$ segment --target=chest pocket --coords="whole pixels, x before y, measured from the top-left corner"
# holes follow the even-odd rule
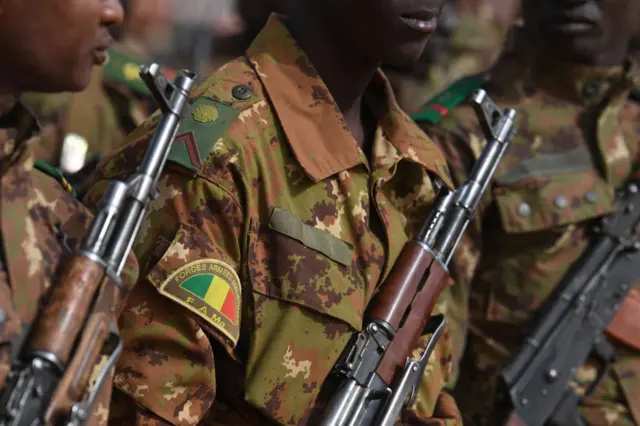
[[[283,424],[305,424],[322,385],[345,346],[353,331],[361,328],[363,304],[363,281],[358,271],[352,246],[327,232],[308,225],[290,212],[276,207],[272,209],[265,224],[253,218],[250,226],[248,256],[248,273],[252,288],[255,318],[253,324],[245,384],[246,400]]]
[[[507,172],[497,177],[493,195],[498,217],[485,219],[486,224],[483,230],[485,252],[478,279],[485,282],[475,288],[486,288],[486,317],[490,320],[520,326],[539,308],[586,247],[587,239],[586,234],[593,219],[612,212],[614,208],[614,190],[591,165],[561,161],[566,170],[560,171],[552,168],[553,162],[546,168],[526,170],[519,166],[522,174]]]

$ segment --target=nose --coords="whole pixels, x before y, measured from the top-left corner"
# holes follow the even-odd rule
[[[124,13],[121,2],[120,0],[102,0],[102,7],[101,22],[103,26],[114,26],[121,25],[123,21],[124,17]]]

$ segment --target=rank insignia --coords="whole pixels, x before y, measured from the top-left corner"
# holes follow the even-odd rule
[[[201,259],[189,263],[173,272],[160,287],[160,292],[200,317],[231,340],[235,346],[239,338],[240,324],[241,290],[240,281],[236,272],[232,267],[221,261],[210,259]]]

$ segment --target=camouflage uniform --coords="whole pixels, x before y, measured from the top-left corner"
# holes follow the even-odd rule
[[[149,116],[155,106],[138,73],[141,61],[129,53],[126,45],[120,44],[110,50],[110,62],[103,67],[95,67],[91,83],[85,91],[74,93],[57,93],[53,94],[31,93],[23,95],[22,101],[38,119],[43,128],[41,140],[36,152],[37,158],[57,167],[69,175],[75,173],[85,166],[90,170],[94,168],[100,158],[122,146],[125,136],[131,132]],[[82,187],[87,181],[86,172],[72,180]]]
[[[441,152],[396,105],[389,87],[381,73],[377,74],[366,96],[379,121],[370,161],[357,146],[328,90],[278,17],[273,16],[244,56],[229,63],[195,89],[191,114],[184,119],[169,158],[169,170],[159,181],[160,197],[152,205],[136,248],[144,266],[145,279],[138,284],[120,321],[126,343],[114,380],[119,391],[112,424],[226,424],[315,424],[331,389],[322,385],[353,332],[361,329],[365,307],[397,257],[404,242],[416,232],[434,197],[434,187],[428,171],[450,182]],[[440,390],[449,378],[451,339],[448,334],[438,344],[420,390],[412,425],[436,411],[440,419],[427,424],[458,424],[456,405]],[[132,134],[132,143],[106,161],[97,174],[98,181],[88,194],[88,202],[104,190],[103,179],[130,174],[137,167],[154,121]]]
[[[1,390],[12,363],[12,352],[24,339],[42,304],[41,296],[51,288],[61,257],[65,254],[64,241],[61,236],[66,234],[68,247],[75,249],[90,223],[91,214],[57,182],[34,168],[34,147],[38,142],[38,130],[35,119],[19,104],[6,116],[0,118],[0,168],[2,181],[0,187],[0,222],[2,245],[0,252],[0,387]],[[105,386],[104,391],[96,404],[92,424],[106,424],[111,386]],[[130,262],[124,272],[124,283],[131,285],[137,281],[137,264]]]
[[[551,66],[543,61],[541,66],[522,44],[504,57],[486,77],[485,88],[500,106],[518,109],[518,132],[497,171],[490,196],[485,199],[478,219],[460,248],[456,275],[456,302],[450,313],[455,312],[462,323],[467,321],[466,307],[468,303],[469,337],[455,394],[463,412],[466,426],[486,424],[486,415],[494,409],[495,376],[512,350],[520,345],[530,329],[534,314],[551,293],[574,261],[580,257],[588,242],[588,233],[594,219],[612,211],[615,188],[629,177],[633,168],[640,165],[640,104],[628,99],[631,88],[639,84],[640,70],[631,60],[624,68],[593,68],[571,64]],[[586,398],[581,408],[582,414],[591,425],[640,425],[640,356],[629,348],[620,346],[612,369],[592,395]],[[467,106],[450,112],[440,105],[426,105],[425,110],[448,116],[437,126],[423,126],[430,136],[440,144],[454,173],[454,181],[461,182],[482,148],[484,140],[475,115]],[[578,374],[578,386],[582,389],[595,378],[595,369],[585,366]]]

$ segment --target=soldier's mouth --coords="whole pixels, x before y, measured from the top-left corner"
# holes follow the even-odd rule
[[[431,33],[435,31],[437,27],[438,9],[425,9],[404,14],[400,16],[400,20],[404,22],[409,27],[417,31],[427,33]]]
[[[108,58],[108,49],[104,48],[105,49],[98,49],[94,50],[93,55],[93,59],[94,65],[99,66],[103,65],[107,62]]]

